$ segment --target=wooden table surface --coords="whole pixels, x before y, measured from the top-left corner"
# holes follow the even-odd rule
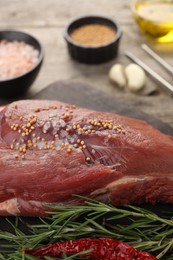
[[[84,81],[92,86],[105,92],[113,96],[126,100],[130,100],[135,107],[155,116],[173,126],[173,97],[166,93],[161,87],[148,77],[147,80],[146,88],[155,87],[160,92],[156,95],[145,96],[139,94],[135,94],[120,90],[109,81],[108,72],[111,66],[116,63],[121,63],[125,65],[131,63],[124,55],[125,51],[130,51],[141,59],[171,83],[173,83],[172,76],[166,72],[141,49],[141,44],[145,42],[155,49],[165,60],[173,66],[173,60],[172,58],[173,48],[172,44],[163,45],[159,45],[145,37],[140,31],[132,17],[130,6],[130,0],[69,0],[0,0],[1,15],[0,16],[0,29],[15,29],[27,32],[38,38],[43,44],[45,51],[45,58],[42,68],[38,77],[32,86],[28,94],[30,96],[44,88],[49,84],[59,80],[71,80]],[[123,32],[119,50],[119,54],[117,58],[109,62],[98,65],[89,65],[81,64],[72,60],[69,56],[63,36],[64,29],[71,20],[79,16],[89,14],[105,15],[117,20],[121,25]]]

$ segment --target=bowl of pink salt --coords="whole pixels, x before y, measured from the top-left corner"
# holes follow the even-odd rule
[[[34,37],[24,32],[18,31],[4,30],[6,31],[0,31],[0,98],[12,99],[23,96],[32,84],[36,78],[40,70],[43,60],[44,53],[43,48],[40,42]]]
[[[73,59],[83,63],[92,64],[97,64],[108,61],[116,57],[118,53],[119,44],[121,37],[122,33],[121,28],[118,22],[107,17],[99,16],[84,16],[76,19],[69,23],[70,24],[66,27],[64,37],[67,43],[68,49],[70,55]]]

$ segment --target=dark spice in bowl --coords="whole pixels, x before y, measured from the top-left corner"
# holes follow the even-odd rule
[[[83,25],[71,32],[70,36],[72,39],[74,41],[79,44],[86,46],[98,46],[109,43],[110,42],[115,38],[116,32],[110,27],[106,25],[98,24],[90,24],[86,25]]]

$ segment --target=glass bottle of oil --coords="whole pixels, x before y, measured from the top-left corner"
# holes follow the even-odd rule
[[[173,41],[173,0],[134,0],[132,6],[133,14],[136,21],[142,30],[143,31],[153,37],[163,42]]]

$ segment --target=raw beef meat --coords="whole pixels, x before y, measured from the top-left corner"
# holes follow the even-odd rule
[[[165,203],[173,203],[173,138],[162,133],[155,129],[146,122],[109,113],[97,112],[54,101],[25,100],[12,103],[1,110],[0,117],[0,215],[40,216],[45,214],[46,206],[50,204],[74,204],[83,203],[73,194],[78,194],[108,203],[112,203],[116,205],[150,203],[154,204],[158,202]]]

